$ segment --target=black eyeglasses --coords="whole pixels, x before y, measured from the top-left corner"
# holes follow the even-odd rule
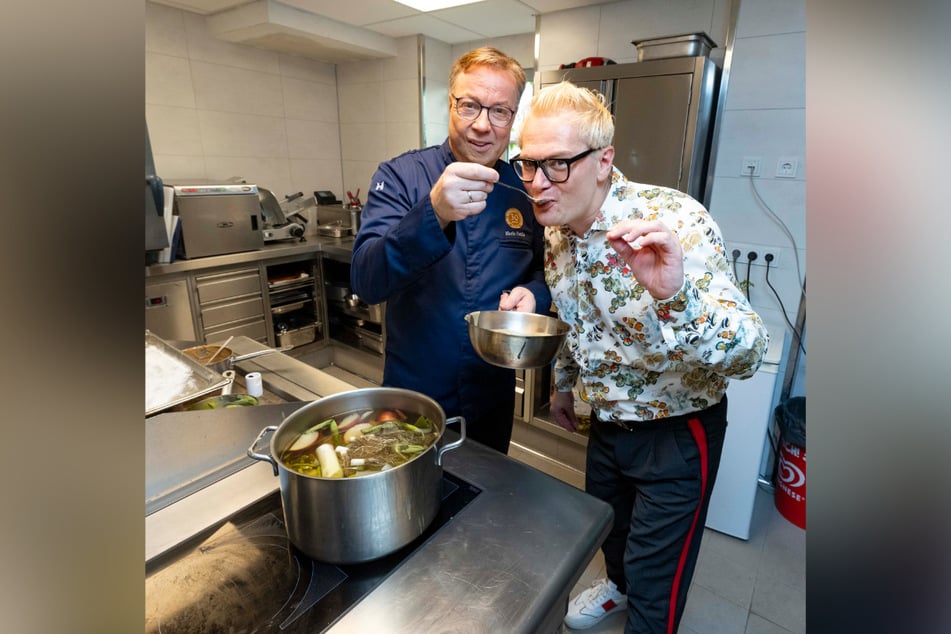
[[[526,159],[519,157],[512,158],[509,162],[513,167],[518,177],[524,182],[532,182],[540,166],[546,178],[552,183],[558,183],[565,182],[569,177],[571,164],[582,159],[600,148],[591,148],[570,158],[553,158],[538,160]]]
[[[455,110],[460,117],[465,120],[476,120],[481,114],[482,110],[488,111],[488,118],[490,123],[495,126],[504,127],[508,126],[514,119],[515,111],[507,107],[501,105],[485,106],[474,100],[467,98],[459,98],[452,96],[456,101]]]

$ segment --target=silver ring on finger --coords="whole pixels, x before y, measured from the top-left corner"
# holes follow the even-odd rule
[[[471,190],[467,190],[468,201],[470,204],[474,202],[475,202],[472,197],[471,194]]]

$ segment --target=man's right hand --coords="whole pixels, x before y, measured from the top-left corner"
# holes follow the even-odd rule
[[[486,199],[493,183],[498,182],[499,176],[494,169],[475,163],[455,162],[448,165],[432,189],[430,194],[433,207],[441,226],[445,228],[448,224],[482,212],[486,207]]]
[[[563,392],[553,391],[550,404],[550,412],[558,425],[570,432],[578,431],[579,421],[574,410],[574,396],[571,391]]]

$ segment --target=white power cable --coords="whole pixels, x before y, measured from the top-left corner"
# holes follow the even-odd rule
[[[752,190],[756,198],[773,220],[779,224],[793,246],[793,253],[795,258],[797,273],[797,281],[799,285],[802,297],[806,298],[806,294],[803,283],[803,279],[797,245],[794,237],[789,229],[777,214],[772,210],[759,193],[756,187],[753,177],[752,170],[750,170],[749,177]]]

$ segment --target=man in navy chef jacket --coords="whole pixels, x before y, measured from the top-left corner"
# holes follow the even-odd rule
[[[518,61],[491,47],[484,47],[466,53],[454,63],[449,79],[449,137],[442,145],[409,151],[380,165],[371,182],[353,250],[351,280],[352,290],[370,305],[386,301],[386,341],[383,385],[415,390],[436,399],[448,417],[465,417],[467,437],[507,454],[512,431],[515,397],[515,371],[484,363],[470,344],[465,314],[482,310],[511,310],[546,313],[552,301],[543,276],[543,229],[536,221],[527,197],[517,191],[494,186],[498,181],[524,189],[508,162],[500,160],[509,143],[511,128],[526,79]]]

